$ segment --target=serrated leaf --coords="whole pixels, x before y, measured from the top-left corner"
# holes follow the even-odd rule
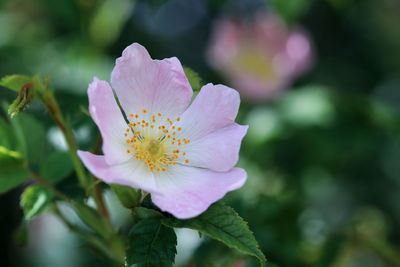
[[[199,91],[200,91],[201,85],[202,85],[202,81],[199,75],[191,69],[187,67],[182,68],[184,69],[185,74],[188,79],[189,82],[194,92]]]
[[[4,147],[0,147],[0,194],[8,191],[14,188],[22,183],[29,175],[29,171],[25,168],[23,159],[20,153],[13,151],[9,150]]]
[[[186,220],[181,220],[174,218],[166,218],[162,220],[163,224],[170,227],[185,228],[196,230],[210,237],[220,241],[229,247],[235,248],[241,252],[255,257],[260,261],[261,266],[265,266],[266,258],[260,250],[257,242],[253,234],[249,229],[247,223],[230,207],[222,203],[218,202],[209,207],[207,211],[195,218]]]
[[[176,252],[177,238],[174,230],[163,225],[159,218],[150,218],[141,221],[134,225],[129,234],[128,241],[128,245],[126,253],[126,262],[127,266],[148,267],[170,267],[174,262]]]
[[[53,195],[48,189],[40,185],[33,185],[26,188],[24,192],[22,193],[21,197],[20,206],[24,212],[25,218],[27,220],[33,219],[32,218],[37,215],[44,209],[51,199]]]
[[[115,193],[122,205],[127,208],[131,208],[140,201],[141,197],[141,191],[137,189],[126,186],[111,184],[110,186]]]
[[[69,153],[60,151],[55,151],[50,154],[43,162],[41,166],[40,173],[45,179],[52,183],[56,183],[62,180],[70,175],[73,171],[73,167],[71,159]]]
[[[32,79],[33,78],[26,76],[22,75],[18,75],[14,74],[16,75],[10,75],[3,77],[0,81],[0,86],[2,86],[11,90],[18,92],[24,84],[29,83]]]

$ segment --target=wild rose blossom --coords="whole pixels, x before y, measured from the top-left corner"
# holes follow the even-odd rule
[[[124,50],[122,56],[116,60],[116,65],[111,75],[111,83],[126,115],[126,121],[118,106],[108,83],[95,78],[88,88],[89,110],[102,135],[104,156],[78,150],[79,156],[87,168],[100,179],[110,184],[119,184],[141,189],[151,193],[153,202],[162,210],[182,219],[193,217],[203,212],[214,202],[222,198],[226,193],[242,186],[246,179],[246,172],[242,169],[233,167],[237,163],[241,141],[247,131],[248,126],[239,125],[234,122],[240,103],[239,94],[228,86],[208,84],[203,87],[193,102],[189,107],[193,93],[178,59],[174,57],[161,60],[152,60],[146,49],[135,42]]]
[[[306,34],[302,31],[298,29],[288,30],[282,22],[275,16],[262,13],[247,21],[241,21],[233,19],[224,19],[216,24],[207,55],[208,62],[217,70],[221,72],[240,93],[244,96],[254,100],[263,100],[274,97],[283,89],[290,85],[294,78],[308,70],[311,65],[313,56],[310,42]]]

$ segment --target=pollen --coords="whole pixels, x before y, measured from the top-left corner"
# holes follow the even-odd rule
[[[189,140],[184,137],[179,133],[182,129],[182,127],[177,127],[177,124],[180,120],[179,116],[174,122],[169,118],[162,119],[162,114],[160,112],[148,115],[130,114],[128,118],[129,119],[128,126],[132,128],[127,128],[124,134],[128,148],[126,151],[128,154],[132,154],[135,159],[143,162],[148,167],[149,171],[154,172],[167,171],[168,167],[172,165],[188,163],[189,159],[182,159],[181,156],[186,156],[185,147]],[[144,114],[148,113],[147,109],[143,109],[142,112]],[[129,134],[131,131],[133,135]]]

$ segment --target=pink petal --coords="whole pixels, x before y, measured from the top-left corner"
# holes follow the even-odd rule
[[[184,150],[188,156],[190,166],[206,168],[216,171],[229,171],[238,161],[241,142],[247,132],[248,126],[243,126],[235,123],[219,129],[212,133],[207,135],[200,139],[194,141],[185,146]]]
[[[177,165],[165,172],[156,173],[156,181],[159,187],[164,189],[162,194],[152,194],[152,201],[162,210],[168,212],[181,219],[187,219],[198,215],[205,211],[211,204],[219,200],[228,192],[240,188],[244,183],[246,179],[246,172],[242,169],[238,168],[234,168],[227,172],[215,172],[208,170],[197,168],[181,166]]]
[[[181,125],[182,129],[178,136],[184,138],[194,141],[203,137],[208,134],[213,132],[218,129],[228,126],[233,123],[237,114],[240,102],[240,98],[238,92],[233,89],[223,85],[214,85],[210,83],[203,87],[189,108],[183,113]]]
[[[146,49],[141,45],[134,43],[126,48],[123,52],[122,56],[116,60],[116,65],[111,75],[111,83],[117,94],[119,100],[124,110],[128,114],[140,114],[145,108],[150,116],[161,112],[164,118],[168,117],[172,119],[176,118],[186,109],[190,102],[193,92],[180,63],[177,58],[172,58],[161,60],[152,60]]]
[[[147,166],[141,161],[131,159],[123,163],[115,165],[109,165],[106,161],[104,156],[96,155],[89,152],[77,150],[78,155],[87,168],[92,173],[98,178],[109,184],[119,184],[141,189],[153,193],[157,193],[160,191],[157,187],[153,173],[149,171]]]
[[[127,148],[124,135],[127,125],[117,104],[111,89],[107,82],[102,81],[95,77],[93,81],[89,86],[88,90],[89,102],[89,111],[94,121],[99,128],[103,139],[103,151],[105,155],[107,163],[111,164],[123,162],[132,156],[125,152]]]

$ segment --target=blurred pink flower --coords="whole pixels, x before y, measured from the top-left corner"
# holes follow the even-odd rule
[[[135,42],[124,50],[122,56],[116,60],[116,65],[111,75],[111,83],[116,92],[121,105],[127,117],[127,124],[114,98],[112,90],[108,83],[94,78],[88,89],[90,114],[99,128],[103,138],[103,147],[104,157],[79,150],[78,154],[85,165],[94,175],[108,183],[125,185],[151,192],[153,202],[161,209],[183,219],[196,216],[205,211],[211,204],[224,196],[227,192],[241,187],[246,179],[246,172],[242,169],[233,167],[237,163],[241,141],[247,131],[248,126],[239,125],[234,122],[240,103],[239,94],[234,90],[223,85],[206,84],[201,90],[193,103],[189,106],[193,93],[178,59],[174,57],[161,60],[152,60],[146,49]]]
[[[283,89],[290,85],[294,78],[309,69],[312,63],[312,54],[311,44],[306,34],[301,29],[288,30],[283,23],[278,18],[273,15],[259,14],[250,21],[237,21],[233,19],[226,19],[218,22],[215,28],[207,54],[207,59],[212,66],[223,74],[238,91],[244,96],[256,100],[264,100],[275,96]]]

